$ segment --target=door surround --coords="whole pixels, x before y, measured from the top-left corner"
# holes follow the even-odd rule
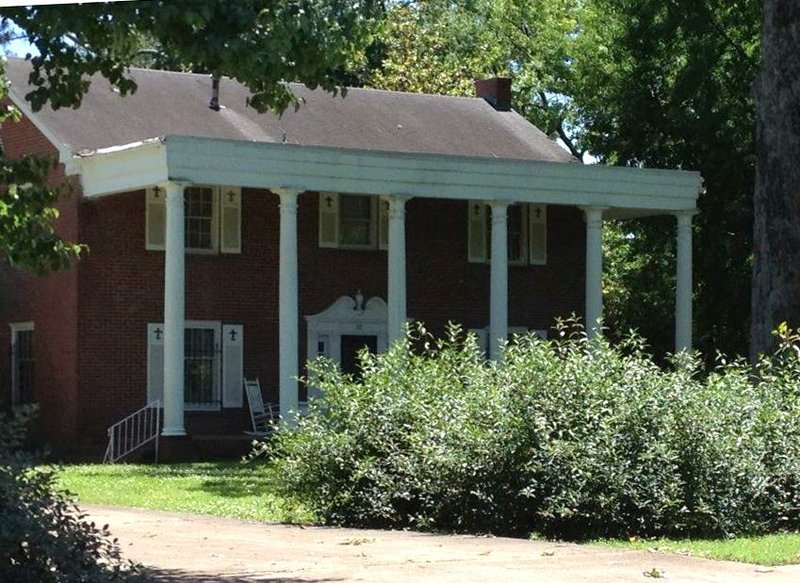
[[[387,351],[388,339],[388,313],[386,301],[379,297],[372,297],[364,303],[361,295],[357,293],[356,298],[349,296],[341,296],[326,309],[316,314],[304,316],[307,322],[307,358],[311,360],[319,356],[325,356],[341,364],[341,337],[351,335],[375,336],[377,340],[377,352],[381,353]],[[319,390],[309,386],[309,398],[320,396]]]

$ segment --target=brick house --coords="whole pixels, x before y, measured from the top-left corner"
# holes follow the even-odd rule
[[[344,99],[293,85],[304,105],[281,116],[258,114],[246,106],[247,90],[233,80],[222,79],[219,110],[208,107],[212,84],[208,76],[133,69],[139,91],[123,100],[103,79],[95,79],[80,109],[32,112],[26,104],[27,63],[9,59],[10,98],[25,114],[20,124],[5,123],[0,134],[7,155],[46,154],[61,161],[52,179],[68,184],[68,194],[60,204],[59,233],[91,249],[72,269],[41,278],[0,265],[0,343],[12,349],[0,351],[0,384],[4,403],[40,402],[42,435],[66,455],[99,451],[109,425],[156,398],[163,402],[163,436],[240,435],[248,426],[241,379],[259,377],[266,401],[276,401],[287,418],[307,396],[296,380],[306,359],[323,353],[350,369],[359,346],[383,351],[411,318],[438,332],[451,319],[478,333],[492,358],[497,357],[498,340],[517,330],[547,330],[556,317],[576,313],[595,323],[602,313],[600,237],[603,219],[674,213],[678,227],[677,347],[691,346],[691,223],[701,179],[693,172],[584,166],[511,109],[508,80],[477,82],[478,98],[461,98],[351,88]]]

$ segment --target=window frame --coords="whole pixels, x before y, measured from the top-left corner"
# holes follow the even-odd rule
[[[187,386],[188,376],[185,368],[189,357],[184,344],[184,407],[186,411],[218,411],[222,409],[222,364],[221,325],[221,321],[209,321],[187,320],[184,325],[184,335],[189,329],[212,330],[214,337],[213,343],[212,372],[212,386],[211,388],[212,400],[207,403],[189,403],[187,400]]]
[[[384,201],[380,196],[376,195],[331,191],[318,191],[318,248],[366,251],[383,250],[388,249],[388,218],[384,221],[386,225],[386,232],[381,228],[382,217],[388,213],[388,205],[384,206]],[[343,242],[344,225],[343,221],[342,204],[343,197],[349,197],[367,199],[370,206],[369,229],[370,240],[368,244],[354,243],[347,243]],[[327,222],[327,226],[335,228],[335,236],[324,236],[323,221],[330,220],[331,215],[336,217],[333,224]],[[335,197],[335,202],[328,205],[329,210],[325,210],[325,197]],[[328,215],[328,220],[322,215]]]
[[[35,326],[33,321],[22,322],[10,323],[11,359],[11,405],[14,407],[23,404],[34,402],[33,400],[23,401],[20,400],[21,394],[19,389],[18,364],[18,354],[17,345],[20,332],[30,332],[32,336],[32,357],[29,359],[33,366],[33,371],[29,393],[31,398],[35,390],[36,359],[35,354],[35,338],[33,334],[35,330]]]
[[[544,203],[520,202],[509,203],[507,214],[507,246],[509,252],[508,266],[547,266],[547,242],[548,232],[547,209],[548,205]],[[491,206],[488,200],[467,200],[468,205],[467,230],[467,262],[474,264],[491,264]],[[535,224],[543,224],[545,239],[543,253],[544,259],[534,259],[532,253],[534,221],[531,216],[533,209],[539,207],[543,208],[544,218]],[[516,259],[512,259],[509,241],[511,235],[510,224],[510,216],[513,211],[509,209],[519,209],[520,224],[519,237],[519,248],[520,256]],[[476,241],[479,236],[482,240]],[[475,242],[481,253],[476,247]]]
[[[338,214],[338,231],[337,235],[339,248],[349,250],[373,250],[378,249],[379,234],[377,196],[343,193],[339,193]],[[370,213],[368,225],[369,233],[369,243],[365,244],[355,243],[343,243],[344,228],[342,208],[342,200],[346,197],[361,198],[368,199],[369,203],[369,213]]]
[[[188,242],[188,222],[190,219],[188,212],[189,203],[188,196],[188,192],[193,189],[200,190],[210,190],[211,192],[210,247],[191,247],[185,242],[185,252],[193,254],[207,255],[218,254],[220,245],[220,217],[221,213],[220,204],[220,186],[198,185],[186,186],[184,193],[184,240]],[[200,218],[206,220],[204,216]]]
[[[186,254],[207,255],[230,254],[240,254],[242,248],[243,226],[243,199],[241,186],[232,185],[193,184],[186,187],[184,193],[184,249]],[[211,246],[207,248],[189,247],[187,243],[188,199],[185,191],[193,188],[212,190]],[[165,251],[166,241],[166,203],[164,189],[158,186],[152,186],[145,189],[145,251]],[[236,228],[235,240],[226,246],[225,234],[226,224]],[[233,225],[224,221],[224,214],[232,208],[236,209],[235,219],[237,223]],[[225,196],[229,194],[235,195],[234,199],[226,201]],[[157,215],[162,225],[153,223]],[[154,232],[164,230],[158,234]]]

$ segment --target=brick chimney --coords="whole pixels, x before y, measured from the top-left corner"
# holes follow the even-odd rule
[[[475,81],[475,86],[476,96],[484,99],[498,111],[511,111],[511,79],[506,77],[495,77],[492,78]]]

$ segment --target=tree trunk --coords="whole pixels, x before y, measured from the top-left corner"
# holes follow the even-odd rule
[[[800,325],[800,2],[796,0],[763,0],[762,65],[755,89],[757,122],[756,148],[757,162],[754,202],[754,255],[750,354],[753,359],[758,353],[771,351],[775,346],[771,331],[783,320],[796,327]]]

